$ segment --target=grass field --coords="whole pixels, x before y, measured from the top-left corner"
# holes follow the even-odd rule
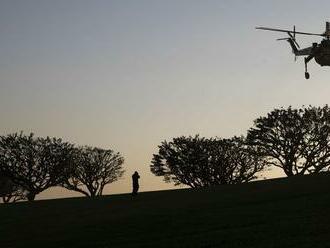
[[[0,204],[0,247],[57,247],[201,247],[323,247],[330,247],[330,174],[322,174],[315,176],[304,176],[287,179],[266,180],[243,185],[223,186],[199,190],[189,190],[185,189],[142,193],[137,197],[133,199],[128,194],[106,196],[95,199],[77,198],[18,203],[9,205]]]

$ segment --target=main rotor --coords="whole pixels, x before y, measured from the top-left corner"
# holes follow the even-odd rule
[[[263,27],[256,27],[256,29],[265,30],[271,31],[282,32],[288,33],[290,37],[295,37],[296,34],[302,35],[306,35],[319,36],[326,38],[328,40],[330,40],[330,22],[326,22],[325,32],[323,33],[318,33],[300,32],[296,31],[295,28],[295,26],[293,30],[291,30],[279,29]]]

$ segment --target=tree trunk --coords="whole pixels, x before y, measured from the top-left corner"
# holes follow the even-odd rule
[[[35,199],[36,193],[34,192],[29,192],[27,195],[28,202],[29,201],[34,201]]]
[[[96,196],[97,190],[93,187],[92,183],[91,185],[87,185],[87,188],[89,192],[89,196],[92,198],[94,198]]]
[[[286,165],[285,164],[282,168],[287,176],[288,177],[294,176],[294,174],[292,170],[292,167]]]

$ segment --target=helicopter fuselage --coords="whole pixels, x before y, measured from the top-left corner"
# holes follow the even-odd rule
[[[327,39],[323,40],[322,40],[320,44],[316,47],[311,50],[314,50],[315,48],[315,60],[319,65],[324,66],[330,66],[330,40],[325,40]]]

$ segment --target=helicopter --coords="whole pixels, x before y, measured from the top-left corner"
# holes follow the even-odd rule
[[[295,26],[293,27],[293,31],[289,30],[272,28],[264,27],[256,27],[256,29],[263,30],[279,32],[284,32],[288,34],[288,37],[284,38],[276,39],[279,40],[284,40],[288,41],[292,49],[292,51],[295,56],[295,61],[297,56],[307,56],[304,58],[305,68],[305,78],[308,79],[310,78],[310,74],[308,73],[307,66],[308,62],[314,58],[317,63],[322,66],[330,66],[330,22],[326,22],[326,28],[324,33],[315,33],[297,32]],[[303,35],[320,36],[325,38],[319,43],[312,43],[312,46],[305,48],[301,49],[296,40],[296,34]]]

